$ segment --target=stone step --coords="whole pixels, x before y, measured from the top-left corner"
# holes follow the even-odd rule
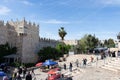
[[[109,60],[112,61],[120,61],[120,59],[111,59],[113,60]]]
[[[120,67],[115,66],[111,65],[105,65],[105,67],[109,67],[117,70],[120,71]]]
[[[108,63],[120,65],[120,62],[116,61],[111,61]]]
[[[107,65],[110,65],[120,67],[120,64],[116,63],[107,63]]]
[[[99,68],[101,68],[112,71],[117,72],[119,71],[116,69],[111,68],[111,67],[102,66]]]
[[[116,60],[112,60],[109,62],[119,62],[120,64],[120,60],[114,59]]]
[[[114,58],[109,59],[111,58],[108,59],[104,62],[107,63],[103,66],[101,66],[101,68],[113,71],[118,72],[120,71],[120,59]]]

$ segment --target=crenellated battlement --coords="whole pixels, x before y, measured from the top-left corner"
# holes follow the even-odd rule
[[[58,41],[53,39],[45,38],[39,38],[39,41],[42,42],[55,42],[53,43],[58,42],[60,41]]]
[[[10,21],[6,21],[10,24],[13,25],[24,25],[22,26],[28,25],[30,27],[39,27],[39,24],[36,24],[34,21],[33,23],[29,21],[28,23],[25,19],[25,18],[22,20],[15,19],[17,20],[15,21],[14,22],[12,18]],[[4,21],[1,21],[0,21],[0,24],[2,22],[4,25]]]
[[[22,20],[15,19],[17,20],[15,21],[14,22],[12,18],[9,22],[8,20],[5,24],[3,20],[0,20],[0,27],[8,26],[9,27],[13,26],[17,27],[22,26],[29,29],[31,28],[34,29],[39,29],[39,24],[36,24],[34,21],[33,23],[29,21],[28,23],[25,19],[25,18]],[[10,26],[7,25],[12,25]]]
[[[43,38],[39,38],[39,48],[42,49],[44,47],[48,47],[48,46],[52,47],[56,47],[59,42],[59,41],[53,39]]]
[[[4,26],[4,21],[0,20],[0,26],[4,27],[2,26]]]

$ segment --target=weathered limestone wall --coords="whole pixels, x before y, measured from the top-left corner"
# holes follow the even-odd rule
[[[7,29],[7,33],[8,37],[7,35],[8,41],[8,43],[12,46],[16,46],[17,44],[17,33],[14,26],[12,25],[10,24],[12,23],[7,22],[6,25]]]
[[[78,40],[64,40],[63,42],[67,45],[77,45],[78,44]]]
[[[22,62],[27,63],[33,63],[37,61],[38,59],[38,55],[37,54],[38,50],[37,50],[39,46],[38,47],[39,43],[39,26],[38,28],[35,24],[31,25],[30,25],[26,23],[24,25],[25,30],[24,28],[24,32],[25,36],[23,37],[22,52]]]
[[[0,21],[0,44],[4,44],[8,41],[7,34],[7,30],[6,26],[5,26],[3,21]]]
[[[48,39],[44,38],[40,38],[39,43],[39,48],[42,49],[44,47],[48,47],[49,46],[55,48],[56,46],[59,42],[59,41]]]
[[[37,61],[38,60],[38,56],[37,53],[41,48],[49,46],[53,47],[57,47],[56,46],[58,42],[58,41],[47,39],[40,39],[39,36],[39,25],[37,25],[34,23],[29,22],[29,24],[25,19],[21,21],[16,20],[18,21],[12,21],[14,20],[8,21],[5,25],[3,21],[0,21],[0,44],[5,44],[7,42],[12,46],[16,46],[18,51],[17,50],[17,54],[21,57],[20,58],[19,60],[23,63],[33,63]]]

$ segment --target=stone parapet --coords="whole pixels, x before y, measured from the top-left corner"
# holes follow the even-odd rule
[[[44,47],[48,47],[48,46],[52,47],[56,47],[56,46],[59,42],[59,41],[52,39],[43,38],[39,38],[39,43],[40,49]]]

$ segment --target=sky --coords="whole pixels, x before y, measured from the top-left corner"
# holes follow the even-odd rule
[[[58,29],[60,29],[60,27],[64,27],[65,31],[66,29],[67,34],[65,37],[66,40],[73,40],[82,38],[85,34],[90,34],[94,35],[95,33],[96,37],[97,37],[102,40],[111,38],[116,39],[117,34],[120,32],[120,0],[1,0],[0,3],[0,20],[8,21],[12,19],[15,21],[18,19],[18,20],[22,20],[25,16],[25,19],[29,22],[35,22],[35,23],[40,25],[40,37],[43,37],[52,39],[59,40],[60,38],[58,34]]]

